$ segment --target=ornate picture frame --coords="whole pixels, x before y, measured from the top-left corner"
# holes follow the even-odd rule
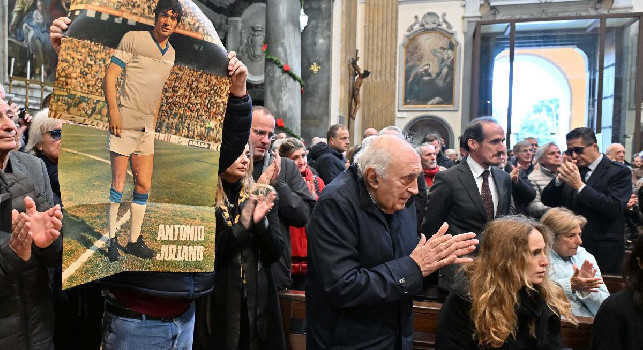
[[[415,21],[408,29],[400,48],[399,70],[398,75],[399,87],[398,110],[458,110],[459,92],[459,78],[460,44],[456,39],[452,26],[446,19],[445,13],[440,17],[436,12],[428,12],[420,19],[415,15]]]

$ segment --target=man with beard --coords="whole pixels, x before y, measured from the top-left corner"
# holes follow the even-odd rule
[[[436,174],[440,171],[447,170],[443,166],[438,166],[437,161],[437,153],[436,149],[433,145],[429,144],[423,144],[415,149],[420,156],[423,173],[423,177],[427,186],[428,191],[433,184],[434,180]]]

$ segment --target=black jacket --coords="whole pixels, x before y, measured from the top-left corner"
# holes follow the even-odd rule
[[[214,276],[214,271],[206,273],[154,272],[123,272],[100,280],[101,284],[106,287],[152,295],[167,298],[174,298],[195,299],[210,292],[213,288]],[[228,101],[225,118],[223,124],[219,166],[220,172],[229,167],[242,154],[248,139],[252,113],[252,102],[249,96],[241,98],[230,97]]]
[[[279,228],[279,222],[276,211],[271,211],[265,220],[253,225],[246,230],[239,222],[230,227],[218,207],[216,211],[217,227],[216,233],[215,284],[213,292],[197,302],[197,323],[195,327],[195,349],[238,349],[239,337],[256,341],[258,349],[286,349],[277,290],[272,271],[273,263],[279,260],[284,244]],[[230,203],[237,203],[241,184],[229,184],[224,182],[223,186]],[[234,218],[242,208],[234,204],[229,213]],[[241,323],[249,323],[250,328],[245,335]],[[241,273],[242,265],[246,282],[243,288]],[[240,315],[245,309],[248,315]]]
[[[411,199],[404,209],[387,216],[372,202],[363,182],[357,178],[355,165],[351,167],[323,189],[306,230],[308,237],[308,269],[306,279],[307,349],[412,349],[413,343],[412,297],[422,291],[422,276],[418,265],[408,256],[418,243],[414,203]]]
[[[53,349],[54,316],[52,298],[47,267],[55,266],[61,264],[62,238],[57,239],[48,247],[43,250],[32,245],[32,255],[30,260],[25,262],[18,257],[9,246],[10,232],[0,232],[0,349],[25,349],[30,350]],[[44,200],[46,189],[35,185],[29,175],[16,171],[16,164],[13,159],[12,173],[5,173],[0,170],[0,193],[10,193],[12,197],[12,208],[16,209],[21,212],[25,211],[23,198],[28,195],[36,201],[38,211],[43,211],[53,206],[51,202]],[[29,156],[22,159],[28,162],[41,163],[37,158]]]
[[[556,187],[556,177],[546,186],[542,193],[542,203],[550,207],[564,206],[578,215],[582,215],[587,219],[587,223],[583,229],[583,246],[595,257],[600,268],[603,273],[619,273],[624,255],[624,243],[625,207],[632,193],[631,172],[629,168],[619,163],[611,161],[604,155],[600,162],[587,181],[584,189],[579,193],[574,189],[564,183]]]
[[[285,157],[281,157],[281,163],[280,172],[277,181],[273,186],[277,193],[279,200],[277,205],[278,209],[278,221],[284,244],[281,258],[274,264],[273,271],[278,290],[288,289],[292,287],[291,268],[291,244],[289,226],[300,227],[305,226],[310,218],[310,214],[315,204],[315,199],[311,196],[305,181],[293,161]],[[272,161],[272,157],[268,156],[262,160],[255,162],[253,166],[253,177],[256,182],[264,170]]]
[[[519,292],[519,304],[516,309],[517,317],[517,330],[515,339],[511,334],[500,349],[507,350],[561,350],[560,325],[560,317],[553,313],[537,291],[528,292],[524,286]],[[485,348],[479,346],[478,340],[473,338],[474,332],[474,324],[470,317],[471,303],[466,279],[458,279],[454,285],[452,292],[447,298],[440,312],[436,337],[436,350],[480,350]],[[530,335],[530,323],[535,326],[535,338]]]
[[[423,232],[428,237],[436,233],[444,221],[449,224],[448,234],[456,235],[467,232],[476,232],[477,239],[481,239],[483,230],[488,221],[481,196],[470,168],[467,161],[463,159],[461,163],[445,171],[438,171],[428,195],[428,201],[423,224]],[[508,215],[510,210],[512,183],[508,174],[502,170],[492,166],[491,172],[498,194],[498,203],[495,218]],[[450,291],[456,267],[451,264],[440,269],[439,286],[442,292],[446,293]]]
[[[325,143],[320,142],[311,148],[310,155],[313,161],[314,161],[313,166],[318,172],[324,183],[328,185],[333,179],[346,170],[346,162],[342,154]]]

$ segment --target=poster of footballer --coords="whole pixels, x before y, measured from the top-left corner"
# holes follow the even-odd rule
[[[204,272],[213,270],[215,223],[214,209],[221,131],[230,84],[227,72],[227,55],[212,24],[190,0],[72,0],[69,15],[72,21],[60,50],[50,116],[65,120],[59,168],[59,177],[64,208],[63,269],[63,288],[68,288],[123,271],[165,271]]]

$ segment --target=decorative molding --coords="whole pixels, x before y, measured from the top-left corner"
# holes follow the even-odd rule
[[[423,15],[421,19],[417,16],[418,15],[414,16],[415,20],[406,30],[405,39],[410,36],[414,35],[418,32],[423,31],[427,29],[439,29],[451,35],[455,34],[452,24],[446,19],[446,12],[443,12],[441,17],[435,12],[428,12]]]
[[[505,19],[531,18],[538,17],[552,17],[573,16],[592,15],[610,12],[612,2],[605,0],[484,0],[481,10],[482,20]]]

